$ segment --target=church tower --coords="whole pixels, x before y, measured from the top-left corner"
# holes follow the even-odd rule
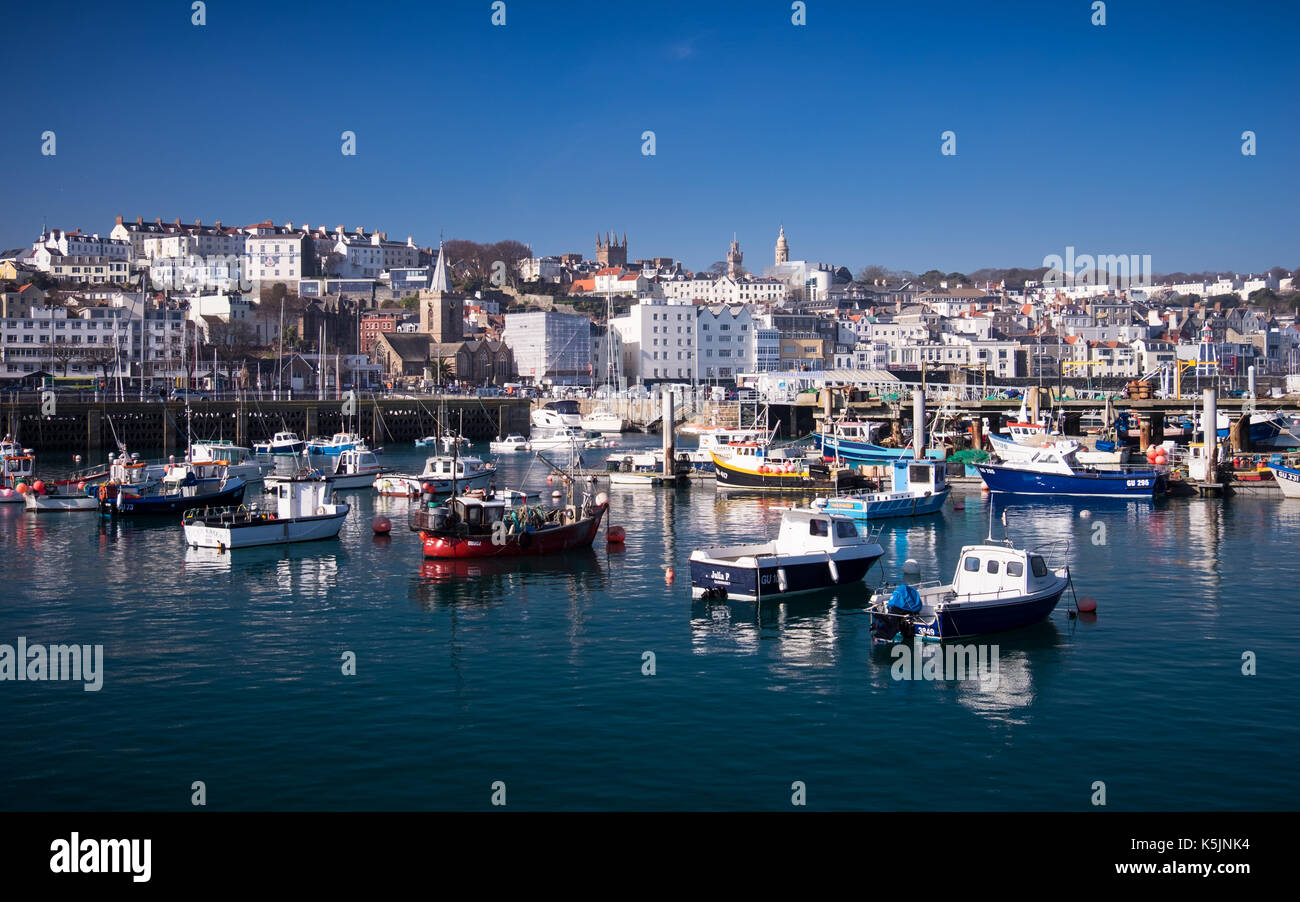
[[[744,256],[740,250],[738,242],[733,233],[733,239],[726,257],[728,278],[737,279],[740,277],[741,264]]]
[[[600,235],[597,236],[597,261],[601,268],[626,266],[627,260],[627,237],[625,232],[620,246],[617,234],[607,233],[603,244]]]
[[[780,233],[775,246],[775,263],[778,265],[788,262],[789,256],[789,250],[787,240],[785,236],[783,226],[780,229]]]
[[[429,334],[436,343],[458,342],[463,339],[463,296],[452,291],[447,269],[444,250],[440,241],[438,257],[431,276],[429,287],[419,292],[420,331]]]

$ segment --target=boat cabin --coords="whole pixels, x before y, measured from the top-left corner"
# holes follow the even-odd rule
[[[266,491],[275,498],[276,512],[277,519],[293,519],[320,515],[320,511],[326,503],[329,485],[323,478],[297,478],[276,483]]]
[[[247,463],[252,457],[251,449],[224,442],[196,442],[191,447],[192,458],[197,462],[207,462],[221,460],[234,464]]]
[[[29,454],[16,454],[5,456],[0,464],[0,483],[8,485],[18,479],[24,479],[31,480],[34,474],[34,457]]]
[[[893,491],[917,494],[931,494],[943,491],[946,487],[946,465],[940,461],[900,458],[892,462]]]
[[[951,587],[958,600],[970,598],[994,599],[1002,597],[1009,598],[1033,594],[1051,588],[1058,578],[1040,553],[996,544],[964,546]]]
[[[482,459],[470,456],[434,456],[426,459],[425,467],[420,475],[420,479],[450,479],[454,476],[460,478],[477,473],[487,468]]]
[[[866,540],[853,520],[843,515],[797,508],[784,511],[774,548],[783,554],[802,554],[811,551],[829,551],[841,547],[866,544]]]
[[[462,495],[443,504],[430,507],[423,517],[418,518],[417,527],[434,532],[463,528],[470,534],[490,533],[496,524],[504,520],[508,509],[504,500],[473,495]]]
[[[339,455],[334,470],[335,475],[349,474],[353,475],[379,471],[381,466],[376,456],[372,451],[354,449],[343,450]]]

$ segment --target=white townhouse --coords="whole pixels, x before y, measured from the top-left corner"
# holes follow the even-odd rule
[[[340,232],[334,245],[328,275],[344,278],[365,279],[377,280],[384,269],[384,251],[381,246],[358,235],[350,236]]]
[[[738,304],[780,304],[786,300],[789,288],[785,282],[774,278],[736,278],[725,276],[717,278],[698,277],[690,279],[675,279],[660,281],[660,287],[665,298],[715,304],[733,305]]]
[[[695,379],[702,382],[734,380],[739,374],[756,372],[756,331],[751,308],[743,304],[696,305],[696,332]],[[776,349],[779,357],[779,340]]]
[[[315,253],[312,239],[303,233],[297,232],[277,234],[273,231],[261,231],[247,237],[245,247],[244,274],[248,282],[255,286],[265,283],[283,282],[291,289],[306,275],[315,275]]]
[[[665,381],[687,382],[692,380],[695,372],[696,307],[689,303],[657,298],[644,298],[630,308],[627,315],[613,319],[612,324],[621,336],[623,349],[623,371],[629,382]]]

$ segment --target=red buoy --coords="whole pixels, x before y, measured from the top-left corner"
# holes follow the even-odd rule
[[[616,544],[621,544],[625,542],[626,536],[625,530],[622,526],[612,525],[607,528],[607,541]]]
[[[24,495],[29,491],[29,486],[25,483],[19,483],[16,487],[17,494]]]
[[[38,494],[45,494],[46,487],[44,482],[41,480],[36,480],[33,484],[34,491]]]
[[[392,526],[391,521],[385,516],[380,515],[374,518],[372,522],[372,528],[375,534],[380,535],[386,535],[390,533]]]
[[[1095,613],[1097,609],[1097,602],[1092,596],[1084,596],[1077,601],[1077,609],[1082,613]]]

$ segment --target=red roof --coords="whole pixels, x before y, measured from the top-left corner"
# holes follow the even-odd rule
[[[619,275],[623,270],[619,267],[608,267],[600,270],[596,273],[597,276],[608,275]]]

